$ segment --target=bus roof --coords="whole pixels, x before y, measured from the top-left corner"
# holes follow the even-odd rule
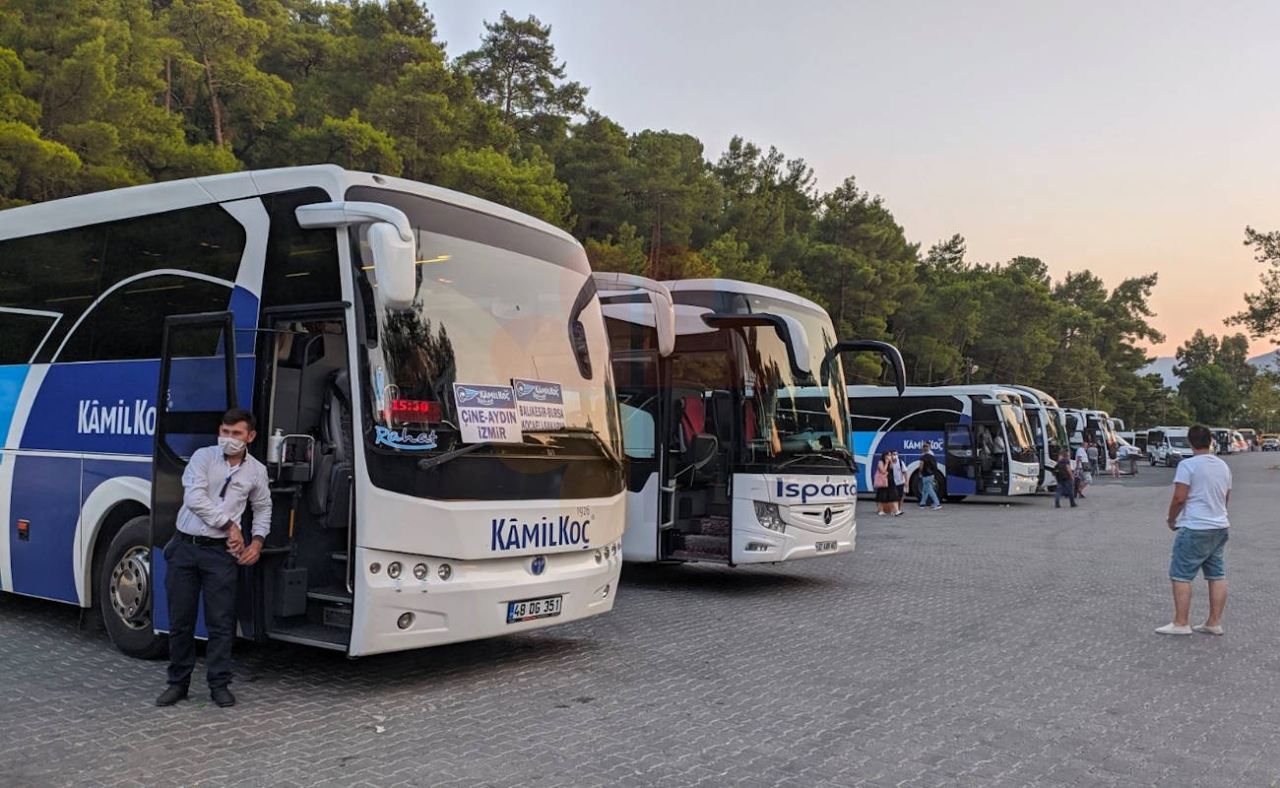
[[[662,282],[671,292],[706,291],[728,292],[768,297],[787,302],[820,314],[825,317],[829,317],[828,313],[816,303],[793,293],[773,287],[735,280],[716,278],[704,278],[666,281]]]
[[[994,384],[973,384],[969,385],[937,386],[907,386],[902,396],[926,396],[932,394],[955,395],[978,395],[999,393],[1015,397],[1018,402],[1022,401],[1021,393],[1007,386]],[[898,396],[896,389],[891,386],[867,385],[850,385],[846,387],[848,396]]]
[[[496,203],[451,190],[406,179],[348,170],[331,164],[305,166],[231,173],[161,182],[75,196],[0,211],[0,240],[15,238],[218,202],[225,202],[307,187],[317,187],[325,190],[334,201],[342,200],[347,189],[353,186],[378,187],[417,195],[502,219],[550,234],[576,245],[577,241],[568,233],[548,223]]]

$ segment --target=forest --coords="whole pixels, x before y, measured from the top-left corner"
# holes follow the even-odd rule
[[[1209,413],[1153,375],[1138,375],[1149,359],[1145,347],[1165,339],[1149,322],[1157,273],[1110,283],[1086,269],[1053,280],[1044,261],[1030,254],[999,261],[970,260],[962,234],[927,244],[911,240],[886,203],[849,175],[830,191],[820,191],[812,167],[764,142],[735,137],[724,151],[708,151],[697,137],[665,129],[627,129],[592,108],[589,91],[556,56],[551,23],[502,15],[487,23],[473,50],[447,53],[427,4],[404,0],[8,0],[0,8],[0,208],[143,183],[229,171],[327,162],[431,183],[501,202],[566,229],[582,241],[595,269],[638,272],[658,279],[719,275],[777,286],[811,297],[830,311],[842,336],[891,340],[901,347],[912,383],[1005,382],[1041,386],[1069,407],[1102,407],[1136,425],[1253,417],[1257,391],[1275,396],[1275,381],[1232,369],[1236,339],[1197,335],[1178,353],[1184,382],[1231,400]],[[877,379],[879,363],[849,358],[850,380]]]

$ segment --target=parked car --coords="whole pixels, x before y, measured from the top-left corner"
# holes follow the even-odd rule
[[[1261,450],[1264,451],[1275,451],[1280,450],[1280,436],[1274,435],[1263,435],[1260,440]]]

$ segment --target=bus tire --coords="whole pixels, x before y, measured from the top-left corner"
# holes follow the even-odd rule
[[[112,540],[106,554],[100,577],[98,593],[104,624],[113,643],[122,653],[139,659],[154,659],[164,656],[167,650],[167,637],[153,632],[151,609],[154,596],[151,568],[151,533],[149,516],[138,516],[126,522]]]

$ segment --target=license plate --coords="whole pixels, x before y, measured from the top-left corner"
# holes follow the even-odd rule
[[[820,541],[815,543],[815,550],[818,552],[836,551],[838,546],[838,541]]]
[[[538,599],[508,602],[507,623],[515,623],[557,616],[562,612],[562,594]]]

